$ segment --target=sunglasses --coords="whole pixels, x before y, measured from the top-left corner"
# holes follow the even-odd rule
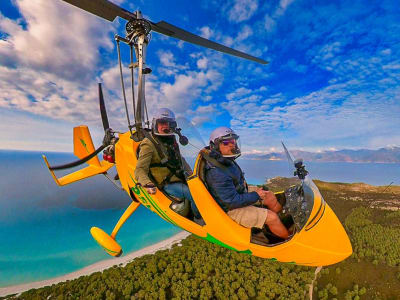
[[[236,142],[236,140],[234,139],[230,139],[226,140],[222,140],[221,143],[225,146],[229,145],[230,144],[235,144]]]
[[[165,120],[160,120],[159,119],[158,124],[163,125],[169,125],[170,122]]]

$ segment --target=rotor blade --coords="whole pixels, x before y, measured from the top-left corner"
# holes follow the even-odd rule
[[[118,16],[129,21],[130,20],[136,18],[134,14],[120,7],[109,1],[105,0],[62,0],[68,3],[84,10],[95,15],[103,18],[111,22]]]
[[[225,46],[220,44],[201,37],[179,28],[164,21],[159,21],[161,22],[155,23],[151,22],[152,30],[162,34],[194,44],[208,48],[225,53],[235,56],[247,59],[262,64],[267,64],[268,62],[259,58],[250,55],[245,53]]]
[[[54,166],[49,166],[49,169],[53,171],[55,170],[59,170],[71,168],[75,167],[84,163],[92,158],[102,151],[107,145],[102,145],[92,153],[89,155],[80,160],[70,163],[62,165]]]
[[[105,130],[109,129],[109,124],[106,109],[104,101],[104,99],[102,91],[101,83],[98,84],[99,90],[99,103],[101,116],[104,130],[107,131]]]

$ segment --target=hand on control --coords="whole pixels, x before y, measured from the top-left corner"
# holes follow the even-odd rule
[[[155,185],[151,183],[147,183],[149,184],[144,185],[144,187],[149,194],[152,195],[156,193],[157,189]]]
[[[270,206],[272,202],[276,199],[274,193],[270,191],[266,191],[261,188],[259,189],[256,190],[256,191],[260,197],[262,201],[263,205],[268,206]]]

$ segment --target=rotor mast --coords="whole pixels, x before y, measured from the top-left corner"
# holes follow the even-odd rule
[[[149,35],[152,30],[158,33],[200,46],[262,64],[267,64],[268,62],[262,59],[228,47],[199,36],[182,29],[164,21],[157,22],[157,23],[144,19],[140,11],[137,11],[133,13],[122,8],[108,0],[62,0],[68,3],[111,22],[117,17],[123,18],[127,21],[126,28],[126,38],[116,35],[115,39],[117,43],[122,88],[129,128],[132,138],[138,141],[143,139],[145,133],[143,130],[145,125],[149,125],[145,97],[145,75],[151,73],[151,69],[145,67],[146,51],[149,41]],[[131,69],[131,81],[135,119],[135,124],[131,127],[126,99],[119,45],[120,40],[131,47],[131,62],[129,66]],[[135,108],[134,77],[134,68],[138,68],[138,93],[137,102]],[[137,62],[133,62],[132,46],[134,47]],[[132,134],[132,127],[136,128],[135,134]],[[145,112],[146,113],[147,123],[145,120]]]
[[[151,73],[146,71],[150,69],[144,69],[146,62],[146,52],[149,41],[148,35],[149,35],[151,28],[150,23],[143,19],[140,11],[136,11],[136,20],[131,21],[133,26],[134,31],[127,33],[133,37],[137,37],[134,44],[136,57],[138,64],[138,98],[136,110],[135,123],[138,133],[140,129],[144,124],[144,116],[146,104],[145,93],[145,74]],[[128,31],[128,24],[127,29]]]
[[[117,42],[121,41],[127,44],[131,47],[133,46],[135,50],[135,54],[137,61],[133,62],[131,56],[131,63],[129,66],[131,69],[131,82],[134,111],[134,115],[135,122],[134,126],[129,127],[135,127],[136,131],[132,138],[139,140],[143,139],[144,135],[142,131],[145,126],[149,125],[148,120],[147,109],[145,95],[145,76],[153,71],[149,68],[146,68],[146,53],[148,44],[150,40],[149,35],[151,30],[151,26],[150,22],[143,18],[140,10],[133,13],[136,18],[132,18],[126,25],[126,39],[116,35],[116,40]],[[138,84],[137,101],[135,104],[134,77],[133,69],[138,68],[137,80]],[[124,91],[123,78],[122,80],[122,87]],[[125,99],[125,93],[123,90],[124,97]]]

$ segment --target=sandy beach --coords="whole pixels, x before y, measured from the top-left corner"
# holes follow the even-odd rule
[[[183,231],[172,237],[142,249],[122,256],[117,258],[112,258],[95,263],[79,270],[65,275],[46,280],[11,286],[2,288],[0,288],[0,296],[4,296],[12,294],[21,293],[25,291],[55,284],[69,280],[71,280],[87,275],[107,269],[115,265],[120,265],[124,266],[136,258],[148,254],[153,254],[159,250],[171,248],[172,245],[177,243],[191,234],[190,233]]]

